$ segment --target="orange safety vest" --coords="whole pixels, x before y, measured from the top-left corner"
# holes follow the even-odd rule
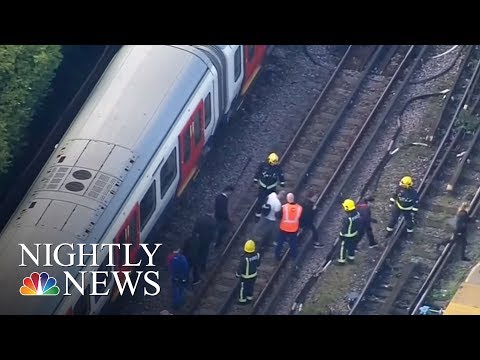
[[[299,220],[301,216],[303,209],[301,205],[287,203],[282,206],[282,218],[280,222],[280,230],[290,233],[294,233],[298,231],[299,227]]]

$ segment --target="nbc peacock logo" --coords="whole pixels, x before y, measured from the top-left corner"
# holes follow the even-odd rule
[[[56,279],[53,277],[49,277],[49,273],[43,272],[40,274],[36,272],[32,272],[30,276],[23,279],[23,285],[19,290],[21,295],[28,296],[45,295],[54,296],[59,294],[60,290],[58,286],[56,286]]]

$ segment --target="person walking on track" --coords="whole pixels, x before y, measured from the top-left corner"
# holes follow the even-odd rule
[[[467,236],[468,224],[470,220],[469,211],[469,206],[468,202],[464,202],[458,209],[456,216],[455,230],[451,238],[438,244],[437,247],[438,248],[443,245],[453,242],[457,244],[460,248],[461,256],[461,260],[466,261],[472,261],[466,255]]]
[[[285,181],[282,169],[279,164],[279,156],[275,153],[270,153],[267,158],[266,162],[262,162],[259,166],[254,177],[254,182],[258,184],[259,188],[255,210],[256,222],[260,219],[262,212],[262,206],[266,201],[268,196],[271,192],[275,192],[278,185],[285,187]]]
[[[302,220],[303,207],[295,202],[294,195],[293,193],[287,193],[287,203],[282,206],[282,211],[279,212],[280,221],[279,226],[280,231],[279,232],[275,254],[277,260],[281,259],[284,241],[287,240],[289,244],[289,256],[292,258],[296,258],[297,252],[298,231]]]
[[[371,214],[370,202],[374,200],[372,197],[364,197],[356,204],[356,208],[360,215],[362,220],[362,225],[359,231],[358,240],[355,249],[356,251],[359,243],[362,241],[363,236],[366,234],[369,242],[369,247],[373,248],[378,246],[378,243],[375,241],[372,226],[372,222],[376,222],[376,220],[372,219]]]
[[[411,237],[413,233],[414,229],[416,213],[418,212],[418,207],[419,197],[417,192],[413,187],[413,180],[411,176],[406,176],[401,179],[397,190],[390,199],[392,210],[391,217],[386,230],[386,237],[390,237],[393,232],[399,217],[403,216],[406,222],[407,236]]]
[[[231,223],[229,212],[229,197],[234,190],[234,188],[232,185],[228,185],[223,189],[222,193],[218,194],[215,199],[215,219],[217,223],[217,236],[215,242],[215,248],[219,248],[222,243],[223,243],[225,235],[226,235],[230,227]]]
[[[255,242],[252,240],[247,240],[244,246],[244,254],[241,259],[237,270],[235,276],[240,279],[240,285],[239,296],[238,300],[239,304],[247,304],[253,300],[254,287],[257,276],[257,270],[260,265],[260,254],[256,250]]]
[[[345,264],[347,260],[352,261],[355,259],[355,249],[358,239],[360,229],[362,225],[360,215],[356,209],[355,202],[351,199],[346,199],[342,204],[343,207],[346,214],[346,217],[342,220],[341,230],[339,234],[340,238],[340,252],[338,262],[340,264]]]
[[[186,258],[182,253],[180,248],[175,250],[168,256],[167,261],[172,283],[172,296],[173,300],[172,307],[175,310],[179,310],[184,305],[185,301],[185,291],[187,286],[189,274],[189,267],[188,262]]]
[[[273,241],[276,241],[278,234],[279,223],[277,215],[281,210],[282,206],[280,198],[281,195],[276,193],[277,192],[273,192],[268,195],[267,201],[262,207],[262,216],[259,222],[255,225],[254,230],[254,237],[259,243],[259,250],[262,251],[266,246],[271,246]]]

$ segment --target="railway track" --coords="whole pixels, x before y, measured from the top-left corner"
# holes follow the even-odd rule
[[[420,315],[425,313],[423,309],[425,304],[426,314],[432,308],[428,305],[426,305],[429,296],[436,283],[446,266],[452,258],[458,245],[453,242],[451,242],[446,245],[418,291],[417,290],[413,300],[408,308],[408,315]],[[474,219],[478,217],[480,206],[480,186],[469,204],[470,212],[470,219]],[[440,306],[440,310],[434,310],[434,313],[441,314],[444,308],[448,303],[445,303]]]
[[[478,129],[472,134],[466,133],[465,126],[460,123],[477,109],[480,84],[480,49],[471,46],[455,83],[453,96],[455,100],[446,107],[434,131],[429,134],[444,133],[436,152],[418,188],[420,199],[420,208],[413,242],[401,242],[404,225],[402,221],[389,242],[361,293],[351,309],[349,314],[387,314],[402,315],[416,313],[442,267],[453,252],[454,245],[448,245],[443,251],[439,251],[437,244],[449,239],[452,234],[454,226],[453,220],[460,204],[470,198],[478,199],[478,169],[474,166],[464,167],[465,159],[479,150]],[[463,153],[463,159],[459,162],[458,153]],[[453,195],[453,191],[461,195],[456,199]]]
[[[352,173],[345,177],[343,173],[354,168],[383,123],[392,103],[396,99],[426,47],[410,46],[401,46],[393,51],[383,46],[359,49],[350,45],[327,84],[286,150],[281,160],[287,183],[286,190],[296,193],[297,200],[301,203],[306,192],[311,189],[321,193],[317,201],[318,212],[325,219],[341,190]],[[255,294],[259,294],[253,305],[243,306],[236,304],[238,281],[235,277],[235,271],[243,251],[243,245],[246,239],[250,237],[253,220],[251,216],[255,204],[251,204],[249,210],[202,288],[197,291],[193,300],[188,306],[188,312],[194,314],[250,314],[257,313],[281,273],[295,269],[309,244],[309,237],[302,236],[300,240],[300,253],[295,264],[288,261],[289,253],[288,248],[280,262],[276,261],[272,248],[262,249],[262,264],[256,284]],[[375,78],[380,73],[391,73],[390,78],[379,80]],[[348,70],[354,62],[360,71]],[[363,151],[355,152],[363,144]],[[384,105],[389,109],[381,112]]]

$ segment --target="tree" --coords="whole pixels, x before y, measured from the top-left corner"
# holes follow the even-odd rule
[[[13,156],[23,145],[25,131],[48,92],[51,82],[62,59],[61,45],[0,45],[0,173],[5,173],[10,165]]]

